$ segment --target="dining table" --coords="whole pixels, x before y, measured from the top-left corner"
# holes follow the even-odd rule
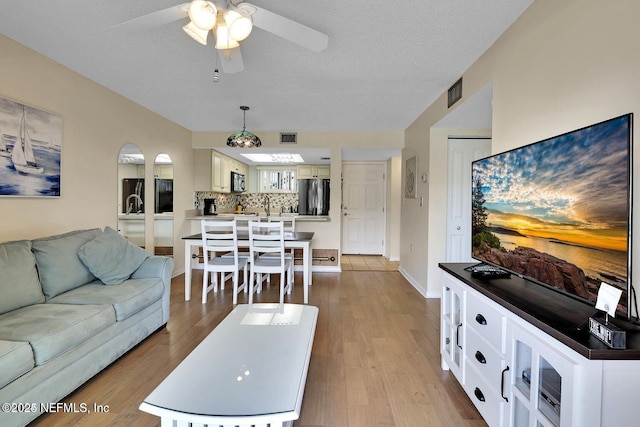
[[[315,232],[297,232],[284,231],[284,243],[286,249],[297,248],[302,249],[303,287],[304,299],[304,303],[308,305],[309,299],[309,292],[308,288],[312,285],[312,267],[311,244]],[[202,235],[198,233],[183,237],[185,258],[184,262],[185,272],[185,300],[188,301],[191,297],[191,284],[192,270],[204,270],[203,263],[199,261],[199,255],[196,248],[202,247]],[[238,232],[238,248],[249,248],[249,232],[244,230]]]

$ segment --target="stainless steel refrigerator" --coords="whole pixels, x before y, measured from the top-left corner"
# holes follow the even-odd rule
[[[155,179],[155,213],[173,212],[173,179]]]
[[[330,179],[298,179],[298,213],[301,215],[328,215],[329,211]]]

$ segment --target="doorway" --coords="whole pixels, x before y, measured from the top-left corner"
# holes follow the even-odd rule
[[[491,138],[480,138],[468,137],[466,138],[448,138],[448,183],[446,241],[446,262],[466,262],[471,261],[471,192],[472,188],[471,175],[471,161],[489,156],[491,152]]]
[[[342,170],[342,254],[380,255],[384,254],[385,218],[385,209],[386,193],[385,176],[386,164],[381,162],[373,162],[369,163],[343,163]]]

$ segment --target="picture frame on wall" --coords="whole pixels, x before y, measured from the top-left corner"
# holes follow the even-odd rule
[[[0,97],[0,197],[60,197],[62,139],[63,121],[61,116],[5,98]]]
[[[413,156],[405,161],[405,198],[412,199],[417,199],[417,163],[418,161],[417,156]]]

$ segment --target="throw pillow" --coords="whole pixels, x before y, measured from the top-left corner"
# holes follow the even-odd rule
[[[105,227],[104,232],[92,240],[83,245],[79,250],[78,255],[81,260],[92,273],[106,285],[118,285],[128,279],[131,275],[151,254],[147,251],[131,243],[116,231],[109,227]]]

